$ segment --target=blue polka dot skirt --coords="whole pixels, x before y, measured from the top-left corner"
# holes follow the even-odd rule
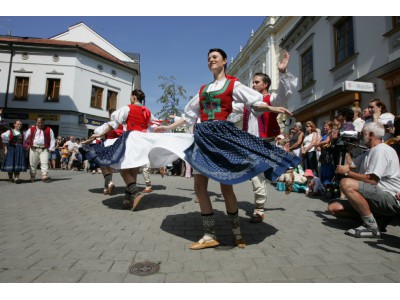
[[[109,166],[121,160],[125,153],[125,147],[126,139],[130,133],[127,131],[116,140],[112,145],[105,147],[103,142],[97,144],[83,145],[82,149],[85,153],[86,157],[91,164],[98,166]]]
[[[187,161],[195,170],[212,179],[224,184],[235,184],[246,181],[259,174],[264,172],[267,179],[274,181],[290,167],[297,167],[300,162],[300,158],[260,138],[239,129],[232,122],[224,121],[207,121],[196,125],[194,132],[194,144],[185,151]]]
[[[4,157],[2,166],[1,170],[5,172],[25,172],[27,169],[26,164],[25,151],[21,144],[16,144],[14,145],[10,144],[6,147],[8,147],[7,151],[7,155]]]

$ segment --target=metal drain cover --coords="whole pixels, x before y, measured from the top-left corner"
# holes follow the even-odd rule
[[[153,274],[159,271],[160,267],[158,263],[151,262],[149,261],[144,261],[146,262],[142,262],[134,264],[129,268],[129,272],[132,274],[141,276],[145,276]]]

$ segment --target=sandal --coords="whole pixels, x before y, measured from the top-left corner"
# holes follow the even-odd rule
[[[374,231],[369,229],[364,226],[360,226],[360,227],[352,229],[346,231],[345,234],[356,238],[381,238],[381,235],[379,229],[375,230]]]

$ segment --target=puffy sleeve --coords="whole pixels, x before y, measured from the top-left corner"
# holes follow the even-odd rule
[[[126,121],[129,114],[129,106],[125,106],[121,108],[113,113],[112,114],[110,119],[112,120],[108,122],[107,122],[113,129],[117,129],[120,124],[124,124]]]
[[[288,99],[290,95],[294,93],[294,91],[297,86],[298,82],[298,78],[294,76],[294,75],[287,71],[288,72],[284,73],[279,72],[279,84],[277,93],[275,93],[271,94],[271,99],[270,99],[272,107],[273,106],[279,106],[286,107],[287,105]]]
[[[8,143],[9,145],[10,131],[11,130],[7,130],[7,131],[1,134],[1,136],[3,144],[7,145]]]
[[[233,96],[232,111],[230,119],[235,119],[237,115],[243,115],[244,105],[256,117],[262,114],[262,112],[257,112],[253,109],[263,102],[263,98],[262,94],[257,91],[250,88],[236,80],[233,91]]]
[[[200,93],[197,93],[189,102],[186,106],[183,113],[182,118],[186,121],[184,122],[190,126],[191,126],[195,124],[200,114],[199,94]]]

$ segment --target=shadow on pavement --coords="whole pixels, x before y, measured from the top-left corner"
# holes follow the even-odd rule
[[[146,210],[154,208],[171,207],[183,202],[191,201],[193,199],[187,197],[168,195],[161,195],[152,193],[144,194],[141,200],[139,205],[137,206],[137,210]],[[110,196],[113,197],[102,201],[103,205],[107,206],[112,209],[122,209],[122,205],[123,197],[119,196],[115,197]],[[124,194],[124,189],[123,192]]]
[[[118,194],[124,194],[125,192],[125,187],[123,186],[118,186],[114,188],[113,195]],[[166,186],[162,185],[152,185],[152,189],[153,191],[166,190]],[[103,187],[99,188],[95,188],[87,190],[92,193],[99,194],[103,194]],[[139,189],[142,190],[146,187],[145,186],[144,184],[138,184]],[[100,187],[102,183],[99,183],[99,185]]]
[[[321,211],[317,211],[309,210],[308,211],[312,212],[318,217],[322,219],[322,224],[333,228],[345,230],[356,227],[360,225],[361,225],[361,220],[357,219],[345,218],[337,218],[332,216],[326,212]]]
[[[390,252],[400,254],[400,238],[397,236],[392,235],[388,234],[382,234],[382,239],[375,241],[365,241],[365,243],[374,248],[386,251],[386,252]]]
[[[162,222],[160,228],[164,231],[174,235],[188,240],[192,242],[198,241],[203,236],[203,226],[200,212],[192,212],[184,214],[168,215]],[[250,223],[248,218],[239,217],[240,219],[241,231],[245,240],[247,245],[251,245],[260,243],[270,236],[275,235],[278,231],[275,227],[263,222],[261,223]],[[218,240],[220,243],[219,250],[228,250],[236,247],[233,247],[232,232],[229,219],[225,212],[222,212],[214,209],[216,224],[216,233]]]
[[[254,209],[254,203],[246,201],[242,201],[238,202],[238,207],[246,212],[246,216],[250,217],[253,213]],[[279,207],[274,207],[276,208],[264,208],[264,212],[273,211],[284,211],[287,209]]]

